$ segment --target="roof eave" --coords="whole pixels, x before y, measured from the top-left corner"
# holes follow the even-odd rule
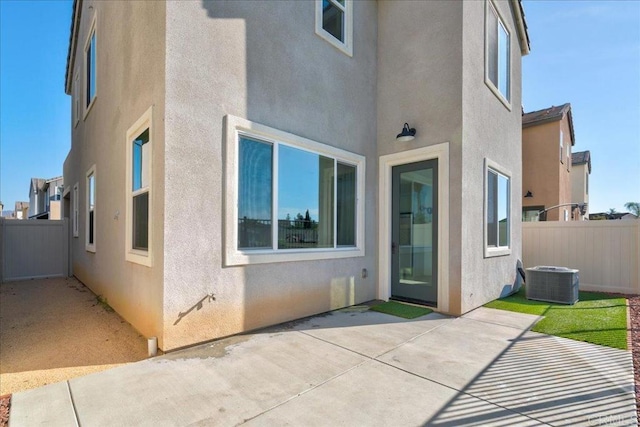
[[[71,25],[69,45],[67,59],[65,82],[65,92],[67,95],[71,95],[74,63],[75,63],[75,53],[78,35],[80,20],[82,0],[74,0],[73,5],[72,21]]]
[[[521,48],[521,52],[522,56],[527,56],[530,52],[530,41],[521,0],[511,0],[512,6],[514,13]]]
[[[525,128],[538,125],[559,121],[562,119],[562,115],[558,115],[560,116],[552,116],[522,124],[522,127]]]

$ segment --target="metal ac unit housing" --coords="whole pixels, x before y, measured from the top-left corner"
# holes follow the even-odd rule
[[[566,304],[574,304],[578,301],[579,295],[579,270],[564,267],[548,266],[538,266],[526,269],[526,280],[525,293],[527,299]]]

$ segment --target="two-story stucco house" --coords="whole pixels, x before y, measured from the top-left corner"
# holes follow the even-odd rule
[[[572,148],[575,144],[575,137],[570,103],[565,104],[523,114],[522,119],[522,152],[523,160],[522,171],[523,175],[522,188],[522,221],[535,221],[542,219],[549,221],[566,221],[577,220],[581,218],[580,209],[571,205],[579,202],[572,199],[572,184],[571,180]],[[543,216],[539,218],[539,211],[548,210]]]
[[[49,219],[58,220],[62,218],[61,203],[63,192],[63,177],[61,176],[49,179],[33,178],[30,180],[29,199],[29,219]]]
[[[75,0],[65,91],[72,96],[72,145],[64,166],[66,210],[72,221],[73,273],[146,336],[157,336],[161,348],[166,350],[376,299],[394,298],[427,304],[444,313],[461,314],[499,296],[516,279],[516,264],[521,255],[521,57],[530,51],[522,8],[518,0],[454,1],[262,1],[134,2]]]

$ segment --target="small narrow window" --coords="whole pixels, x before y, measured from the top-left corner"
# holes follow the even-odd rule
[[[85,91],[85,101],[84,99],[85,115],[86,115],[96,96],[97,88],[97,73],[96,28],[96,19],[94,17],[85,46],[85,83],[84,87]]]
[[[485,186],[486,190],[485,203],[486,208],[485,227],[486,239],[485,252],[485,256],[504,255],[509,253],[510,243],[510,176],[505,172],[500,170],[488,161],[486,161],[485,172]]]
[[[566,163],[567,171],[570,172],[571,162],[571,143],[567,144],[567,152]]]
[[[127,132],[126,136],[127,158],[127,205],[126,260],[151,267],[151,249],[152,211],[151,207],[152,199],[152,151],[153,145],[151,128],[152,122],[152,109],[150,108]]]
[[[352,37],[353,7],[352,0],[316,0],[316,33],[330,43],[350,56],[352,55]]]
[[[79,216],[79,198],[78,183],[76,183],[73,188],[73,219],[72,217],[73,225],[73,236],[78,238],[79,232],[79,228],[78,224]]]
[[[79,91],[80,93],[79,80],[79,76],[77,72],[74,79],[73,88],[73,104],[72,108],[73,124],[74,128],[79,123],[80,113],[80,98]]]
[[[510,58],[510,34],[507,28],[492,2],[488,1],[486,17],[486,46],[485,50],[486,60],[485,72],[486,76],[485,80],[491,89],[502,97],[502,100],[508,105],[510,102],[510,73],[511,69]]]
[[[87,251],[95,252],[96,222],[95,207],[96,209],[96,189],[95,166],[93,166],[87,174],[87,199],[86,234],[86,247]]]
[[[564,143],[563,132],[564,131],[560,130],[560,135],[559,144],[560,148],[559,157],[561,163],[564,163]]]

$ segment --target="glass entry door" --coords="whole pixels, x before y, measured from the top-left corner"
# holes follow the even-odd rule
[[[438,195],[437,170],[437,160],[430,160],[393,167],[392,174],[392,272],[391,297],[395,299],[437,305],[437,206]]]

